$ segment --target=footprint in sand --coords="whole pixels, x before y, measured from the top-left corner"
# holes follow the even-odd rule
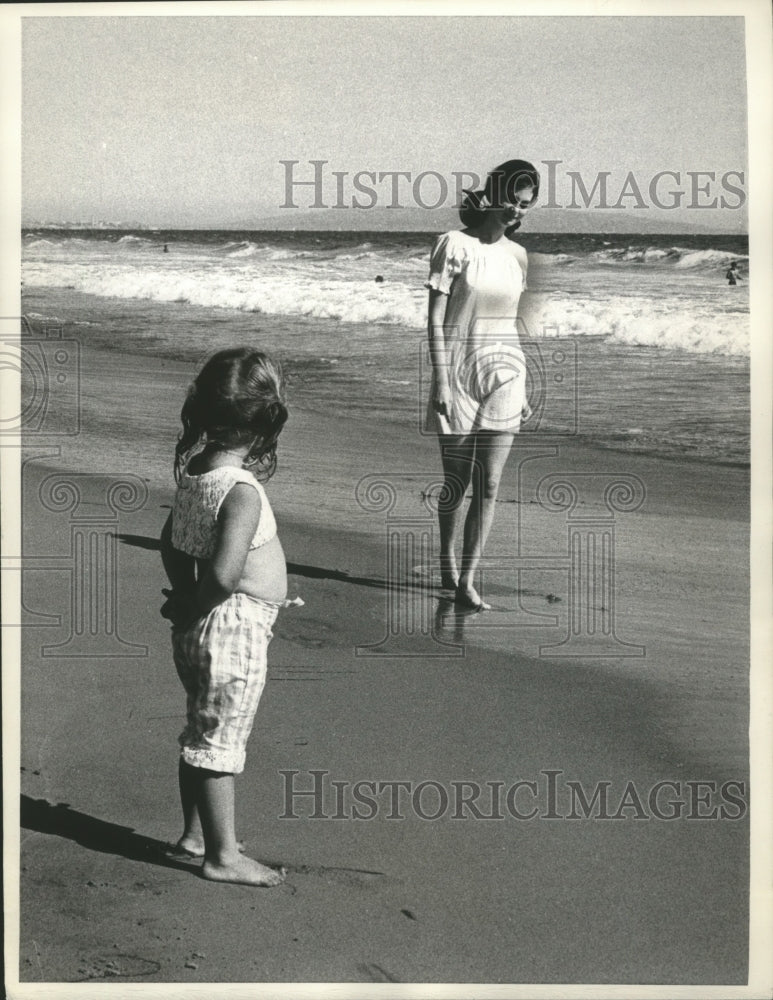
[[[302,622],[283,624],[275,629],[276,636],[282,640],[309,648],[317,648],[327,645],[327,633],[334,631],[328,622],[305,616]]]
[[[371,982],[391,982],[395,983],[402,982],[399,978],[376,963],[364,963],[358,966],[358,971],[367,977]]]
[[[75,981],[83,982],[98,979],[132,978],[149,976],[158,973],[161,967],[160,963],[133,955],[117,953],[109,956],[96,956],[83,961],[78,969],[78,977]]]
[[[279,634],[278,637],[297,645],[307,648],[322,648],[325,644],[324,640],[311,636],[300,633],[292,636],[288,635]]]
[[[294,875],[319,877],[330,883],[355,888],[368,888],[376,884],[380,884],[388,877],[383,873],[369,870],[303,865],[285,865],[289,876]]]

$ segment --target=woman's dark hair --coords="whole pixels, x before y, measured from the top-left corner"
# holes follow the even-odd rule
[[[531,186],[534,190],[534,201],[538,197],[540,182],[539,172],[530,162],[522,160],[510,160],[493,169],[488,175],[483,189],[476,191],[465,191],[465,196],[459,210],[460,219],[465,228],[474,228],[482,221],[488,208],[500,205],[505,201],[514,201],[516,192],[524,187]],[[518,220],[504,232],[508,237],[521,226]]]
[[[288,417],[284,396],[284,381],[280,367],[263,352],[246,347],[222,350],[208,360],[190,387],[181,412],[182,429],[175,452],[174,474],[178,482],[192,451],[204,441],[217,444],[226,449],[251,444],[245,463],[260,481],[269,479],[275,473],[277,439]]]

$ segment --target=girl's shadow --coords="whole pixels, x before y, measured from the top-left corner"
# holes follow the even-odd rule
[[[167,868],[190,871],[192,865],[177,859],[165,857],[164,852],[170,846],[165,842],[138,834],[133,829],[104,821],[72,809],[67,803],[52,804],[42,799],[34,799],[21,794],[20,807],[20,820],[22,829],[58,836],[74,841],[85,848]]]

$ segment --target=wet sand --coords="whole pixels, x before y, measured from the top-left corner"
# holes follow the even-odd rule
[[[747,978],[748,832],[748,470],[619,454],[533,434],[518,441],[500,497],[484,584],[494,612],[459,617],[434,589],[434,566],[419,544],[387,568],[387,535],[425,539],[433,519],[421,500],[439,467],[435,442],[383,422],[350,421],[297,406],[282,442],[279,471],[269,488],[291,570],[291,590],[307,603],[281,615],[270,650],[270,676],[237,790],[238,832],[255,858],[289,868],[281,889],[261,890],[205,883],[192,866],[159,863],[153,849],[179,835],[175,747],[185,705],[171,662],[167,624],[158,615],[164,581],[156,541],[172,495],[171,458],[182,391],[193,370],[189,364],[91,349],[83,362],[82,432],[36,458],[30,451],[24,479],[24,556],[41,558],[40,569],[26,573],[24,599],[29,614],[61,615],[59,625],[28,618],[22,673],[22,824],[20,966],[21,982],[229,982],[741,984]],[[603,592],[583,598],[581,632],[594,621],[593,654],[575,657],[553,648],[571,635],[570,527],[610,535],[610,515],[599,482],[633,476],[645,490],[638,510],[614,512],[614,641],[600,654]],[[72,635],[72,540],[78,530],[103,539],[116,532],[115,635],[99,625],[78,649],[59,646]],[[380,794],[373,819],[354,819],[353,783],[412,782],[397,800],[404,819],[395,818],[388,793]],[[575,510],[548,510],[537,501],[537,484],[559,472],[583,487]],[[355,487],[367,475],[385,479],[397,490],[392,512],[362,509]],[[570,781],[589,794],[604,784],[611,818],[571,818]],[[40,484],[59,472],[78,480],[79,510],[40,502]],[[105,486],[127,475],[142,484],[134,509],[110,514]],[[647,796],[660,781],[672,781],[655,802],[683,799],[682,818],[657,818]],[[315,770],[325,790],[313,820],[314,797],[294,798],[287,818],[286,785],[312,790]],[[458,804],[459,782],[479,784],[478,811]],[[506,792],[522,784],[508,810]]]

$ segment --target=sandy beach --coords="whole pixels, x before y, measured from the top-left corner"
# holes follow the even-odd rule
[[[1,405],[5,988],[9,998],[150,996],[295,998],[729,1000],[771,998],[771,894],[770,485],[770,168],[771,10],[756,0],[728,4],[480,5],[80,5],[6,8],[0,36],[6,115]],[[177,771],[187,698],[174,665],[159,539],[175,498],[174,458],[185,391],[212,353],[242,345],[262,349],[283,368],[289,414],[267,490],[287,562],[290,599],[273,626],[267,678],[235,790],[236,836],[250,857],[284,872],[281,885],[262,888],[205,880],[202,859],[169,855],[183,831]],[[469,394],[476,427],[521,412],[476,585],[489,608],[462,610],[439,584],[441,452],[426,424],[443,397],[442,363],[456,387],[445,414],[453,427]],[[235,574],[250,511],[234,497],[236,530],[225,560]],[[234,873],[230,822],[218,865],[210,849],[208,876]],[[281,559],[241,584],[281,588]],[[230,818],[230,779],[217,784],[217,815]],[[269,566],[275,544],[243,565]]]
[[[281,614],[270,650],[269,679],[237,789],[238,832],[254,857],[289,869],[281,889],[259,890],[205,883],[192,865],[162,862],[157,847],[179,835],[175,752],[185,704],[170,658],[168,624],[158,615],[164,578],[156,543],[172,496],[171,460],[180,402],[194,365],[88,346],[82,358],[81,434],[28,452],[24,475],[24,535],[26,615],[22,677],[20,978],[22,982],[231,983],[558,983],[743,984],[747,978],[748,882],[748,469],[598,450],[576,441],[523,436],[515,448],[502,490],[483,583],[495,609],[486,615],[458,616],[438,594],[426,548],[387,564],[387,534],[426,538],[433,522],[421,496],[438,473],[437,443],[388,422],[342,418],[305,400],[292,407],[270,493],[288,559],[291,587],[306,606]],[[580,512],[587,532],[614,533],[614,640],[599,653],[604,595],[592,595],[582,613],[595,608],[594,654],[554,648],[573,633],[568,534]],[[538,484],[557,474],[584,483],[625,476],[645,487],[638,509],[610,513],[602,492],[583,493],[574,513],[537,502]],[[100,619],[97,568],[73,604],[75,536],[109,553],[90,565],[116,567],[108,619]],[[391,481],[398,499],[391,512],[361,503],[366,475]],[[608,810],[579,816],[572,783],[587,795],[604,788]],[[109,485],[122,478],[138,489],[118,513],[106,502]],[[351,798],[356,782],[383,783],[368,809]],[[78,508],[54,489],[61,477],[77,482]],[[477,810],[459,803],[460,782],[478,786]],[[77,613],[96,601],[76,644]],[[315,788],[322,797],[287,795]]]

